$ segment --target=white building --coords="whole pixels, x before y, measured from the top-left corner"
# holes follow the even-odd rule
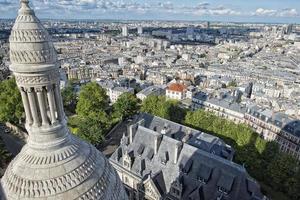
[[[134,90],[133,88],[117,87],[113,87],[115,88],[111,88],[109,91],[109,96],[111,103],[115,103],[120,96],[125,93],[130,93],[134,94]]]
[[[187,88],[185,85],[177,83],[173,83],[169,85],[166,90],[166,97],[170,99],[181,100],[185,99],[186,98]]]
[[[138,34],[138,35],[142,35],[143,33],[143,27],[141,26],[139,26],[137,30]]]
[[[122,36],[127,37],[128,35],[128,29],[127,25],[124,25],[122,28]]]

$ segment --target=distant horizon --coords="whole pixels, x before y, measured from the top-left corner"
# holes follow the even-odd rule
[[[300,0],[274,0],[270,1],[254,0],[249,1],[241,0],[208,0],[204,1],[194,0],[185,1],[177,0],[170,0],[166,1],[158,0],[153,0],[149,1],[143,0],[124,0],[120,1],[110,0],[30,0],[30,4],[36,12],[38,17],[44,19],[53,19],[53,16],[58,19],[90,20],[103,20],[107,19],[122,20],[169,21],[214,21],[225,22],[248,23],[276,23],[274,24],[291,23],[300,24]],[[15,18],[19,5],[19,0],[0,0],[0,18],[11,19]]]
[[[128,21],[130,22],[134,21],[138,22],[147,21],[152,21],[171,22],[185,22],[202,23],[206,22],[215,23],[224,23],[243,24],[255,24],[280,25],[287,24],[300,25],[300,21],[299,23],[295,23],[275,22],[270,22],[250,21],[228,21],[208,20],[186,20],[158,19],[123,19],[103,18],[96,19],[74,18],[64,18],[66,19],[60,18],[51,18],[41,17],[43,18],[38,18],[42,21],[50,21],[54,20],[63,21],[109,21],[124,22]],[[15,20],[15,18],[1,18],[0,16],[0,20]]]

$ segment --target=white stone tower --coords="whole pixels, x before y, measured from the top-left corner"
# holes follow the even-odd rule
[[[120,180],[117,174],[108,161],[96,148],[70,134],[66,124],[66,119],[63,108],[59,84],[59,68],[57,60],[57,56],[49,35],[35,15],[33,10],[29,6],[29,0],[21,0],[21,7],[10,37],[10,48],[11,64],[10,68],[14,74],[21,93],[26,115],[26,128],[29,134],[28,142],[8,167],[1,181],[2,193],[2,199],[13,200],[19,199],[26,200],[71,200],[75,199],[84,200],[127,200],[127,196]]]

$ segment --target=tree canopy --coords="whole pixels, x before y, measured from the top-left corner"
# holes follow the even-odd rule
[[[62,90],[62,94],[63,104],[65,109],[72,113],[75,113],[77,102],[77,96],[72,85],[70,84],[68,84],[67,87]]]
[[[107,114],[108,107],[109,109],[108,97],[105,90],[96,83],[92,82],[87,84],[81,88],[78,101],[76,108],[76,112],[77,116],[70,118],[69,124],[74,133],[83,139],[95,145],[100,143],[104,138],[106,134],[113,124],[114,120]],[[73,101],[75,97],[71,94],[67,94],[67,100],[69,97]],[[69,102],[69,100],[66,101]]]
[[[96,145],[100,143],[104,138],[105,135],[109,129],[110,129],[111,125],[109,118],[105,112],[104,111],[101,111],[97,112],[91,112],[87,115],[83,117],[84,116],[80,116],[76,119],[78,119],[78,129],[76,133],[76,135],[92,144]]]
[[[142,104],[141,111],[144,112],[152,114],[166,119],[180,123],[184,118],[185,114],[185,110],[179,107],[179,102],[174,100],[167,100],[165,96],[157,96],[153,95],[148,97],[144,100]]]
[[[125,93],[121,95],[113,105],[113,108],[115,116],[121,119],[123,119],[133,115],[136,114],[139,109],[138,100],[134,94],[129,93]]]
[[[82,87],[79,95],[79,99],[77,104],[76,111],[77,114],[83,116],[88,116],[90,112],[101,112],[107,109],[109,106],[108,96],[106,95],[106,91],[96,83],[92,82],[93,83],[89,83]]]
[[[279,153],[278,145],[274,142],[269,142],[262,139],[249,127],[243,124],[237,124],[200,109],[193,112],[188,112],[185,118],[185,124],[189,126],[217,136],[233,147],[236,151],[234,161],[245,166],[247,170],[253,177],[276,190],[284,193],[291,199],[299,200],[299,187],[300,181],[299,177],[300,169],[295,158],[289,155],[283,153]]]
[[[21,119],[23,115],[24,111],[21,96],[16,84],[14,77],[13,79],[6,80],[1,82],[0,85],[0,121],[5,122],[9,122],[17,124]]]
[[[228,83],[228,87],[237,87],[238,85],[236,81],[234,80]]]

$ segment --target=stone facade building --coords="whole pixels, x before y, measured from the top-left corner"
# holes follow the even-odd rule
[[[118,148],[112,155],[110,159],[111,163],[117,171],[129,195],[129,199],[134,200],[146,199],[151,200],[210,200],[214,199],[219,200],[262,200],[267,198],[261,194],[259,185],[249,176],[244,167],[236,164],[231,161],[233,154],[233,149],[218,138],[161,118],[142,113],[134,120],[132,125],[129,126],[127,136],[124,135]]]
[[[250,126],[264,139],[269,141],[273,141],[277,142],[279,146],[281,151],[289,154],[293,156],[300,161],[300,120],[291,119],[286,115],[282,113],[275,113],[270,110],[266,109],[254,105],[248,107],[245,114],[246,123]]]
[[[34,200],[70,200],[74,199],[87,200],[93,199],[102,200],[126,200],[127,196],[120,180],[117,174],[108,161],[94,146],[82,141],[70,133],[67,127],[67,120],[64,113],[59,84],[59,69],[57,56],[49,35],[35,15],[33,10],[29,6],[29,0],[21,0],[21,7],[12,31],[10,38],[10,52],[11,64],[10,68],[15,75],[17,84],[21,93],[26,116],[26,128],[29,134],[27,143],[16,157],[9,165],[1,181],[0,188],[0,200],[15,200],[19,199]]]

